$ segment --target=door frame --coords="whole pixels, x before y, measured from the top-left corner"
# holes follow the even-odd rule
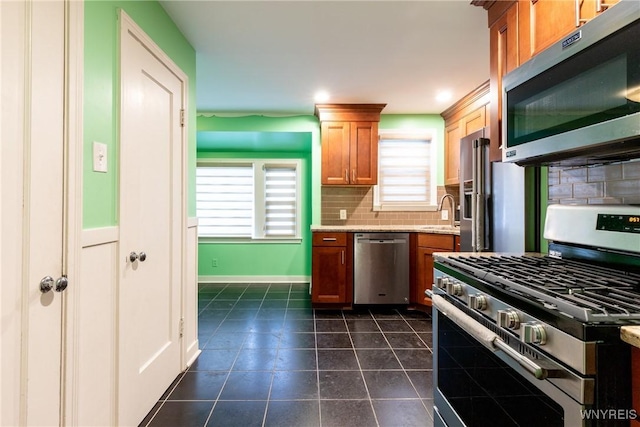
[[[188,226],[187,207],[188,134],[188,92],[189,84],[188,77],[182,70],[144,31],[124,10],[119,9],[120,35],[121,44],[128,32],[137,39],[153,56],[181,81],[181,101],[183,113],[183,123],[180,134],[180,190],[179,198],[180,208],[180,236],[178,241],[173,244],[178,246],[178,250],[170,252],[179,254],[180,281],[179,294],[180,318],[184,320],[185,312],[185,288],[188,284],[187,279],[187,231]],[[180,364],[181,370],[185,369],[190,361],[187,358],[187,344],[181,332],[180,337]],[[125,98],[123,93],[119,92],[117,116],[119,145],[123,138],[121,123],[122,103]],[[116,356],[116,378],[120,377],[119,356]],[[118,252],[118,259],[122,260],[125,255],[119,245]],[[118,86],[122,91],[122,76],[120,68],[118,75],[119,79]],[[118,185],[122,186],[122,170],[119,170]],[[119,348],[120,334],[118,330],[115,348]],[[122,193],[119,188],[119,203],[122,207]],[[118,274],[116,289],[120,287],[120,275]],[[118,314],[116,330],[121,321]],[[119,379],[116,390],[120,388]]]
[[[79,392],[78,383],[80,379],[79,368],[80,364],[79,343],[80,311],[79,300],[81,268],[80,263],[82,246],[83,216],[83,173],[84,165],[83,152],[84,118],[83,114],[84,100],[84,1],[65,0],[65,55],[66,77],[64,138],[66,147],[64,171],[65,183],[65,214],[64,234],[66,242],[63,270],[69,278],[69,286],[65,293],[63,301],[63,363],[61,375],[63,384],[61,396],[62,402],[62,425],[77,425]]]

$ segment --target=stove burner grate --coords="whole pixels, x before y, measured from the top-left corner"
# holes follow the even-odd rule
[[[449,264],[490,284],[519,294],[537,301],[546,308],[560,311],[586,322],[608,322],[620,320],[640,319],[640,275],[571,260],[557,259],[535,254],[517,255],[492,255],[474,254],[470,255],[449,256],[439,261]]]

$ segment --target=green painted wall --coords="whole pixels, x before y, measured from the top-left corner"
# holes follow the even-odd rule
[[[285,157],[280,147],[273,143],[274,138],[265,138],[259,151],[247,151],[248,144],[243,144],[241,152],[228,152],[229,143],[221,143],[225,151],[218,152],[211,148],[212,139],[210,132],[285,132],[288,136],[296,132],[310,136],[310,151],[297,153],[287,154],[302,159],[305,170],[303,185],[306,192],[304,202],[305,209],[303,231],[303,239],[301,244],[277,244],[251,243],[245,244],[200,242],[199,247],[199,275],[204,276],[288,275],[297,276],[311,275],[311,236],[309,225],[320,224],[321,188],[320,180],[321,162],[320,132],[318,119],[314,116],[273,117],[259,116],[232,117],[219,117],[206,113],[198,115],[198,158],[216,157],[263,158]],[[442,185],[444,181],[443,165],[444,121],[439,115],[382,115],[379,127],[387,129],[435,129],[437,137],[436,142],[438,149],[438,184]],[[217,260],[218,267],[212,267],[213,259]]]
[[[260,150],[250,151],[244,143],[239,152],[228,151],[229,142],[220,142],[225,151],[215,151],[207,141],[207,149],[198,149],[198,159],[211,158],[295,158],[302,160],[302,241],[298,243],[230,243],[200,242],[198,246],[198,275],[203,276],[311,276],[311,236],[310,227],[316,215],[319,224],[319,209],[313,209],[313,206],[320,206],[320,187],[319,162],[317,168],[315,159],[319,157],[319,125],[317,119],[313,116],[277,117],[254,116],[238,117],[209,117],[198,115],[198,139],[206,140],[208,132],[268,132],[273,134],[258,143]],[[297,134],[301,144],[294,144],[305,148],[297,152],[281,151],[283,146],[289,146]],[[278,134],[282,134],[282,145],[278,144]],[[213,267],[213,259],[217,259],[217,267]]]
[[[195,216],[196,110],[195,106],[196,66],[196,56],[194,50],[157,1],[97,1],[89,0],[85,2],[84,36],[84,159],[83,182],[83,225],[84,229],[118,225],[118,125],[119,75],[119,33],[118,10],[123,9],[185,73],[189,78],[188,133],[189,154],[188,167],[188,216]],[[107,144],[109,169],[107,173],[92,172],[92,146],[93,140]]]
[[[436,133],[436,142],[438,160],[437,161],[437,186],[444,186],[444,119],[439,115],[432,114],[430,115],[421,115],[417,114],[413,115],[389,114],[388,115],[382,114],[380,120],[379,129],[396,129],[411,130],[434,129]]]

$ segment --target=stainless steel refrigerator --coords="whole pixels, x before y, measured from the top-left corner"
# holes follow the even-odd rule
[[[538,211],[538,203],[539,173],[527,173],[526,169],[513,163],[490,162],[489,151],[488,127],[460,139],[460,250],[466,252],[507,252],[520,253],[526,250],[538,250],[539,244],[531,240],[539,226]]]

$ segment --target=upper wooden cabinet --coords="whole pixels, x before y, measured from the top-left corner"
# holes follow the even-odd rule
[[[488,122],[489,80],[440,114],[445,119],[445,142],[444,146],[445,166],[445,185],[459,185],[460,139],[465,136],[487,126]]]
[[[378,123],[380,119],[380,113],[387,104],[318,104],[315,108],[315,115],[320,119],[321,125],[322,166],[321,181],[322,185],[377,185],[378,141]]]
[[[490,104],[490,133],[492,138],[490,157],[491,161],[501,161],[501,149],[502,139],[501,126],[502,104],[502,77],[542,51],[577,29],[581,25],[604,11],[619,0],[580,0],[576,1],[564,0],[516,0],[506,1],[484,0],[473,0],[471,4],[484,7],[488,12],[488,23],[490,31],[490,83],[491,87]]]

